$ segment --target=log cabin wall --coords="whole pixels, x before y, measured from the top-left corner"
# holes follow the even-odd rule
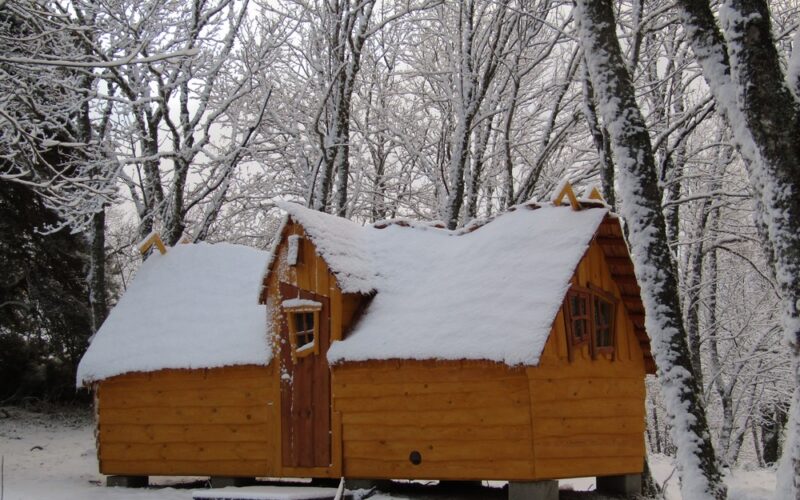
[[[641,472],[645,453],[644,435],[645,425],[645,363],[643,353],[617,284],[612,277],[602,247],[594,241],[574,273],[572,284],[585,288],[596,287],[616,297],[615,350],[614,355],[598,353],[593,360],[589,345],[571,346],[566,330],[564,305],[559,312],[538,366],[527,369],[530,391],[536,476],[542,478],[556,478]]]
[[[121,375],[101,382],[97,386],[98,454],[101,474],[128,475],[269,476],[278,472],[272,452],[276,445],[279,393],[273,366],[240,366],[193,370],[169,370]]]
[[[524,369],[480,361],[373,361],[336,365],[333,370],[333,392],[334,410],[342,415],[343,430],[344,476],[352,478],[465,479],[530,479],[534,477],[532,436],[528,381]]]

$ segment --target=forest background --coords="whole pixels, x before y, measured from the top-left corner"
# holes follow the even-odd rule
[[[752,164],[769,164],[747,110],[748,81],[768,95],[789,95],[786,120],[772,120],[792,133],[800,110],[800,21],[800,5],[791,0],[760,2],[602,1],[592,5],[609,8],[604,24],[589,2],[549,0],[382,0],[108,0],[0,1],[0,301],[0,402],[87,400],[74,389],[74,372],[84,349],[142,261],[134,244],[156,229],[170,246],[182,241],[224,241],[268,249],[280,216],[272,202],[284,198],[364,223],[398,217],[443,221],[451,230],[491,216],[532,198],[547,199],[563,178],[582,188],[598,185],[609,204],[623,213],[648,192],[664,236],[662,265],[674,272],[679,331],[698,407],[707,415],[713,467],[700,467],[708,497],[722,497],[713,474],[735,464],[767,466],[778,462],[796,389],[798,348],[790,330],[800,302],[787,315],[787,278],[763,186]],[[648,380],[648,447],[670,455],[682,447],[681,414],[666,390],[668,349],[655,344],[661,379]],[[704,4],[733,68],[733,89],[725,86],[707,63],[714,44],[700,45],[691,4]],[[742,49],[774,47],[774,89],[742,71]],[[627,129],[643,133],[651,161],[622,153]],[[650,189],[633,189],[629,157],[649,167]],[[752,34],[745,23],[765,18],[767,37],[737,45],[736,33]],[[617,102],[626,102],[640,111],[642,123],[623,123],[612,115]],[[632,102],[602,74],[610,68],[628,78]],[[630,223],[634,257],[639,227]],[[610,26],[609,38],[592,40]],[[689,459],[682,478],[691,477]]]

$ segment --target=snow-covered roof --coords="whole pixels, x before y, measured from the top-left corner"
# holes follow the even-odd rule
[[[608,210],[596,208],[579,211],[550,204],[521,206],[472,231],[451,231],[413,224],[379,224],[381,228],[361,225],[285,202],[281,206],[295,221],[300,222],[346,292],[377,292],[366,312],[346,339],[333,344],[327,353],[330,362],[388,359],[482,359],[517,365],[536,365],[576,268]]]
[[[287,212],[306,229],[318,252],[326,261],[332,272],[336,275],[339,286],[346,293],[369,293],[374,291],[372,278],[374,267],[363,227],[344,218],[336,217],[289,202],[277,202],[276,205]]]
[[[244,364],[267,365],[271,361],[272,351],[268,342],[265,306],[258,304],[257,299],[265,266],[269,259],[269,253],[240,245],[197,243],[170,247],[165,255],[154,253],[141,267],[123,295],[93,339],[78,368],[77,381],[79,386],[128,372],[146,372],[169,368],[205,368]]]

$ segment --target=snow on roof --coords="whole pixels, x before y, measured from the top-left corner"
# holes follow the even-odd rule
[[[596,208],[579,211],[547,204],[535,209],[523,205],[470,232],[456,232],[420,226],[380,225],[384,228],[366,227],[292,204],[281,204],[303,227],[337,276],[358,276],[359,289],[377,292],[364,315],[346,339],[333,344],[327,353],[330,362],[390,359],[478,359],[496,361],[511,365],[536,365],[576,268],[608,209]]]
[[[273,353],[268,343],[265,306],[257,304],[265,264],[269,261],[269,253],[240,245],[199,243],[176,245],[163,255],[154,254],[142,264],[134,279],[93,339],[78,368],[77,381],[79,386],[128,372],[146,372],[169,368],[203,368],[245,364],[268,365]]]
[[[277,202],[276,205],[290,214],[292,218],[303,226],[319,253],[323,257],[334,274],[341,289],[346,293],[369,293],[374,291],[372,278],[373,266],[364,228],[349,220],[302,207],[294,203]]]

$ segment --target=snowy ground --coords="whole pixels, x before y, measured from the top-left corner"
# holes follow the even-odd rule
[[[203,487],[202,479],[155,478],[156,487],[142,490],[103,487],[104,477],[97,472],[97,467],[91,418],[86,411],[64,410],[54,413],[35,413],[15,408],[0,408],[0,454],[3,464],[0,500],[191,500],[191,490]],[[752,500],[771,499],[775,484],[774,471],[738,469],[728,477],[731,500]],[[467,496],[471,498],[503,497],[500,491],[490,495],[491,490],[485,490],[477,495],[443,495],[437,490],[426,490],[417,485],[398,485],[398,490],[389,494],[380,493],[369,498],[380,500],[411,498],[415,500],[437,498],[441,500]],[[667,481],[667,500],[679,500],[677,477],[669,458],[655,455],[650,462],[658,482]],[[562,499],[570,498],[600,500],[600,496],[582,492],[593,489],[594,478],[561,481]]]

